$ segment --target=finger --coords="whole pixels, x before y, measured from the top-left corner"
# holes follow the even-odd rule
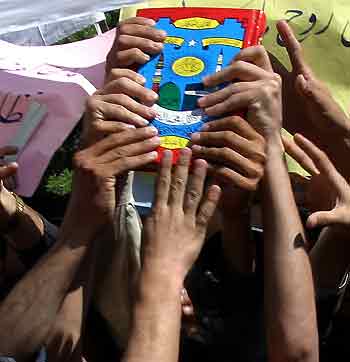
[[[150,115],[155,113],[148,107],[144,106],[137,102],[133,100],[129,97],[124,95],[111,95],[97,98],[96,97],[96,101],[101,103],[95,103],[94,121],[118,121],[138,127],[143,127],[149,124],[149,119],[153,119],[154,117],[151,118]]]
[[[208,174],[210,174],[223,183],[223,185],[228,185],[237,187],[247,191],[256,191],[258,183],[256,179],[250,179],[243,176],[239,173],[229,168],[220,166],[212,165],[208,165]]]
[[[294,137],[294,139],[297,144],[313,161],[315,165],[322,175],[336,188],[341,192],[346,184],[347,184],[345,180],[336,169],[325,153],[322,151],[310,141],[301,135],[297,133]]]
[[[167,33],[163,30],[154,28],[153,26],[137,24],[133,23],[131,24],[127,23],[123,23],[120,27],[119,25],[119,30],[120,34],[127,35],[135,37],[138,37],[151,40],[155,42],[162,42],[165,40]]]
[[[133,49],[120,50],[116,53],[115,58],[115,63],[114,63],[116,67],[127,67],[131,66],[135,64],[140,65],[146,64],[151,58],[148,54],[146,54],[139,49],[137,48],[131,48]]]
[[[183,207],[184,197],[185,192],[187,183],[190,161],[192,153],[190,149],[185,148],[180,150],[180,154],[171,180],[169,198],[169,205],[178,208]]]
[[[99,141],[109,135],[109,134],[120,133],[129,129],[132,127],[135,128],[135,127],[129,124],[119,122],[109,121],[95,121],[89,125],[87,136],[85,137],[86,143],[83,143],[87,146],[91,145]]]
[[[306,226],[311,229],[313,228],[325,226],[339,223],[339,221],[335,213],[336,212],[328,211],[322,211],[311,214],[306,221]]]
[[[252,46],[244,49],[240,51],[234,60],[237,61],[239,60],[247,62],[252,63],[268,72],[273,72],[273,69],[270,60],[269,56],[264,46],[259,45],[257,46]]]
[[[118,28],[119,28],[124,24],[135,24],[147,26],[154,26],[156,23],[153,19],[141,17],[131,17],[133,18],[129,18],[120,22]]]
[[[18,167],[18,164],[16,163],[9,163],[8,165],[2,166],[0,168],[0,180],[3,180],[10,177],[15,175],[17,171]]]
[[[226,82],[230,82],[238,79],[241,81],[254,81],[267,79],[271,77],[271,73],[267,72],[253,64],[241,61],[237,61],[232,64],[221,71],[206,77],[203,80],[204,85],[207,87],[212,87],[217,86]]]
[[[258,138],[262,139],[263,137],[257,132],[254,129],[247,121],[242,118],[238,116],[228,116],[230,117],[223,118],[209,122],[205,123],[201,130],[205,132],[211,132],[224,131],[229,130],[237,134],[246,139],[251,140],[255,140]]]
[[[139,100],[143,103],[147,105],[153,105],[158,99],[158,95],[153,91],[144,87],[139,84],[134,82],[127,78],[120,78],[109,83],[100,91],[97,93],[101,95],[123,94]]]
[[[158,133],[157,129],[153,127],[145,127],[143,128],[127,130],[119,134],[112,134],[105,138],[99,142],[93,145],[85,151],[90,152],[96,156],[104,155],[107,151],[130,144],[140,142],[144,140],[149,139],[157,135]]]
[[[140,49],[144,53],[152,55],[156,55],[160,53],[163,49],[163,43],[161,42],[155,42],[149,39],[145,39],[145,38],[127,35],[123,34],[119,36],[118,41],[118,50],[124,50],[134,48]]]
[[[286,153],[290,156],[302,166],[306,171],[312,175],[319,175],[320,173],[312,159],[290,138],[284,135],[282,135],[282,139],[283,143]]]
[[[246,158],[231,148],[225,147],[220,148],[216,147],[207,147],[195,145],[192,148],[194,157],[203,159],[210,163],[218,164],[238,171],[244,175],[253,178],[260,178],[262,175],[262,166],[257,164],[253,163],[250,159]]]
[[[131,142],[124,146],[120,147],[116,147],[107,152],[99,157],[98,160],[99,163],[107,163],[112,162],[119,159],[126,159],[124,158],[140,155],[154,151],[160,146],[160,137],[153,137],[153,138]]]
[[[197,215],[196,222],[197,227],[199,232],[203,235],[206,231],[210,220],[214,214],[215,211],[220,198],[221,192],[221,188],[217,185],[213,185],[209,187],[209,188],[204,198],[203,199]]]
[[[8,155],[13,155],[17,154],[18,150],[18,148],[13,146],[4,146],[6,147],[1,147],[0,150],[0,157],[2,157]]]
[[[131,80],[141,85],[145,84],[146,80],[143,76],[129,69],[113,68],[110,72],[105,83],[108,83],[115,80],[122,78],[126,78]]]
[[[171,180],[172,160],[172,152],[166,149],[163,153],[160,165],[159,173],[157,179],[155,190],[154,206],[156,209],[164,206],[168,203],[170,184]]]
[[[203,97],[198,100],[198,105],[202,108],[206,108],[215,105],[224,101],[234,94],[242,93],[255,88],[261,84],[255,84],[258,82],[241,82],[239,83],[234,83],[220,90]]]
[[[213,106],[204,109],[205,113],[210,116],[214,116],[218,117],[235,111],[241,111],[247,108],[255,97],[258,91],[249,91],[233,95],[229,98],[222,102]]]
[[[265,162],[265,155],[264,151],[262,147],[260,149],[258,142],[252,142],[231,131],[227,131],[213,132],[214,131],[208,132],[193,133],[191,139],[193,144],[196,145],[208,147],[215,147],[220,148],[227,147],[234,150],[243,156],[260,162]],[[263,141],[261,144],[264,145]]]
[[[109,167],[114,170],[114,173],[116,176],[120,174],[124,173],[128,171],[133,171],[142,168],[156,160],[158,156],[158,154],[156,151],[152,151],[134,156],[126,157],[128,158],[119,159],[109,164],[108,167]]]
[[[195,160],[193,164],[193,170],[191,175],[190,175],[185,196],[184,205],[184,212],[189,215],[194,216],[196,215],[198,207],[202,197],[206,175],[207,169],[207,163],[203,160]]]
[[[303,50],[301,45],[296,38],[293,31],[289,25],[286,21],[278,21],[276,25],[278,31],[286,47],[294,72],[303,74],[308,75],[312,74],[311,70],[305,61],[303,54]]]
[[[149,124],[148,120],[151,120],[155,118],[157,114],[153,109],[134,100],[130,97],[124,94],[119,94],[117,95],[112,95],[100,96],[96,98],[106,103],[114,104],[116,107],[120,107],[120,110],[125,109],[135,115],[131,117],[133,120],[130,124],[137,126],[144,126]],[[122,118],[117,118],[125,123],[127,118],[125,114],[118,114],[121,112],[117,112],[117,115]],[[111,112],[111,109],[108,113],[112,120],[117,120],[113,115],[116,110],[115,106]]]

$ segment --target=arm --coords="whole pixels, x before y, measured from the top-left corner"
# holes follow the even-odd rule
[[[233,91],[221,90],[214,94],[201,98],[200,104],[210,116],[217,116],[228,111],[236,112],[246,108],[249,123],[264,137],[266,144],[266,164],[262,187],[263,191],[265,241],[265,297],[267,332],[269,359],[273,361],[316,361],[318,357],[318,341],[311,269],[306,251],[297,242],[304,241],[302,226],[298,216],[291,188],[288,174],[283,158],[283,149],[280,135],[282,123],[281,78],[274,73],[266,51],[262,46],[247,48],[240,52],[231,66],[203,80],[206,86],[215,86],[225,81],[229,81],[237,78],[241,81],[227,87]],[[217,95],[221,92],[221,102],[217,103]]]
[[[3,184],[4,180],[9,177],[15,175],[18,166],[15,162],[6,166],[0,166],[0,232],[5,235],[16,249],[24,249],[29,248],[36,244],[41,238],[43,236],[44,226],[40,216],[33,210],[27,206],[25,206],[23,212],[16,213],[16,198],[7,190]],[[18,149],[11,147],[0,148],[0,156],[15,154]],[[16,224],[13,226],[10,224]]]
[[[349,162],[342,156],[349,151],[350,125],[349,118],[333,97],[327,86],[318,79],[304,58],[302,45],[297,40],[292,30],[286,21],[279,21],[277,24],[277,29],[286,47],[292,67],[292,73],[283,73],[283,78],[285,88],[283,92],[284,119],[285,127],[289,132],[294,133],[299,132],[305,136],[326,152],[334,164],[347,180],[350,176],[350,171]]]
[[[286,138],[283,140],[287,152],[295,158],[311,175],[311,183],[315,177],[315,182],[322,182],[326,187],[330,201],[329,205],[320,210],[315,208],[316,200],[311,199],[312,203],[310,207],[314,212],[307,221],[308,228],[320,227],[324,227],[319,238],[310,253],[316,288],[336,291],[350,263],[350,246],[349,242],[350,214],[350,187],[344,177],[339,173],[325,153],[303,136],[298,134],[294,136],[294,141]]]
[[[220,189],[216,186],[211,186],[207,194],[203,197],[204,182],[206,174],[206,163],[202,160],[194,161],[192,175],[188,176],[191,153],[189,149],[183,149],[172,177],[171,175],[171,153],[165,150],[157,183],[155,200],[151,217],[147,219],[143,235],[142,254],[142,266],[138,294],[135,305],[131,333],[127,350],[123,362],[153,361],[172,362],[178,362],[181,317],[181,304],[180,297],[186,275],[199,254],[204,241],[208,223],[214,212],[220,195]]]
[[[131,129],[117,122],[113,122],[113,132],[107,125],[107,130],[103,128],[91,128],[89,147],[77,153],[74,162],[76,168],[75,172],[72,197],[60,232],[59,241],[50,251],[16,286],[0,306],[0,321],[1,327],[0,350],[1,354],[8,354],[22,358],[36,351],[43,343],[55,319],[59,309],[76,275],[96,233],[107,222],[112,220],[115,207],[115,177],[130,169],[134,169],[153,161],[158,155],[154,151],[159,144],[155,130],[150,127],[137,129]],[[97,109],[105,111],[104,115],[108,117],[113,108],[108,104],[97,102]],[[8,330],[16,330],[18,334],[8,335]],[[92,195],[88,199],[85,195]]]
[[[50,329],[59,308],[86,253],[89,243],[93,239],[95,230],[81,227],[76,224],[77,218],[73,216],[76,211],[71,205],[62,228],[58,243],[50,251],[14,288],[0,306],[0,319],[1,323],[0,336],[0,354],[12,356],[22,359],[37,351]],[[8,331],[15,331],[9,335]]]
[[[310,262],[305,247],[305,239],[302,225],[297,210],[292,191],[289,177],[283,157],[283,148],[281,144],[280,135],[276,133],[275,140],[267,141],[267,162],[262,186],[265,241],[264,249],[265,281],[265,303],[269,357],[271,361],[318,361],[318,340],[314,292]]]

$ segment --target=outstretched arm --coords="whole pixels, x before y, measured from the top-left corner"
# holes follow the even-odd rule
[[[270,361],[318,361],[318,339],[313,281],[310,263],[305,246],[306,242],[302,225],[297,210],[283,154],[283,149],[279,133],[267,141],[267,160],[264,179],[262,184],[264,225],[265,238],[264,245],[265,286],[265,301],[268,345]]]
[[[171,177],[171,151],[165,151],[156,189],[156,195],[152,215],[146,222],[143,238],[142,268],[141,272],[138,297],[135,303],[131,334],[124,362],[138,362],[151,361],[178,362],[181,316],[181,293],[185,276],[199,254],[204,241],[208,223],[215,210],[220,194],[219,186],[211,186],[206,195],[203,196],[204,183],[207,165],[204,160],[196,160],[193,164],[193,174],[189,176],[189,168],[191,153],[190,149],[183,149],[173,175]]]
[[[159,144],[158,140],[154,137],[156,133],[154,129],[150,128],[131,129],[122,124],[115,122],[113,135],[106,131],[106,137],[99,141],[95,141],[92,145],[80,152],[75,157],[76,169],[72,196],[57,243],[43,259],[19,282],[0,306],[0,354],[23,358],[35,352],[43,343],[56,317],[58,311],[90,247],[91,242],[100,228],[113,217],[115,205],[115,177],[126,171],[146,164],[153,161],[157,157],[157,153],[153,152]],[[9,330],[17,332],[9,335]]]

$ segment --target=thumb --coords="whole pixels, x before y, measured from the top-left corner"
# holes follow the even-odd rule
[[[331,211],[322,211],[311,214],[306,221],[306,226],[311,229],[318,227],[326,226],[328,225],[337,224],[339,221],[336,215]]]

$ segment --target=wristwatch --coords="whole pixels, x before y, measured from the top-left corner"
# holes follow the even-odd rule
[[[16,202],[16,210],[14,214],[10,219],[10,220],[6,226],[6,227],[0,230],[0,233],[4,235],[8,234],[14,230],[18,225],[21,216],[24,215],[25,205],[24,201],[15,193],[11,191],[11,194],[14,198]]]

